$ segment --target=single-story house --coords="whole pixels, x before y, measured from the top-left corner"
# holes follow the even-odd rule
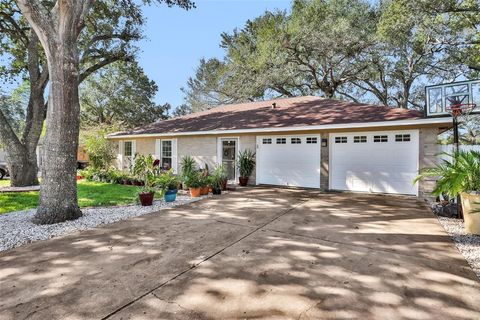
[[[202,168],[206,163],[210,168],[222,163],[229,169],[229,178],[233,181],[238,181],[238,171],[235,160],[241,150],[250,149],[256,152],[256,168],[249,182],[255,184],[317,188],[324,190],[342,190],[427,196],[433,187],[433,181],[422,181],[414,185],[413,181],[421,167],[433,165],[437,160],[437,135],[451,127],[451,118],[445,117],[428,118],[420,111],[341,101],[309,96],[219,106],[209,110],[158,122],[128,131],[115,133],[108,136],[118,147],[117,167],[127,169],[136,153],[151,154],[160,159],[163,165],[170,166],[177,172],[181,170],[179,163],[182,157],[188,155],[193,157]]]

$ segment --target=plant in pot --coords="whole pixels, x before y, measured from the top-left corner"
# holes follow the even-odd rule
[[[156,185],[162,189],[164,193],[164,198],[165,202],[172,202],[176,200],[177,192],[178,192],[179,180],[177,176],[173,174],[173,170],[171,168],[170,170],[160,175],[156,180]]]
[[[221,194],[225,177],[225,173],[224,166],[220,165],[215,168],[213,172],[209,177],[210,184],[212,189],[212,194],[217,195]]]
[[[152,205],[155,192],[155,178],[156,168],[154,165],[154,158],[150,155],[146,156],[142,155],[137,155],[135,161],[134,165],[132,169],[132,173],[136,176],[143,186],[139,192],[139,198],[142,206],[148,206]]]
[[[207,169],[201,170],[200,173],[201,194],[202,195],[208,195],[210,187],[209,186],[210,179],[209,178],[209,174],[208,167]]]
[[[432,193],[435,195],[446,194],[451,197],[455,197],[460,194],[461,199],[465,224],[465,233],[480,235],[480,152],[472,151],[460,151],[447,155],[452,159],[445,159],[439,164],[433,167],[423,169],[415,180],[416,182],[427,177],[437,177],[436,186]]]
[[[197,164],[195,160],[190,156],[186,156],[182,157],[180,162],[181,172],[182,184],[185,189],[188,189],[188,184],[184,182],[189,179],[188,178],[193,172],[197,171]]]
[[[241,186],[246,186],[248,183],[249,178],[253,171],[255,166],[255,153],[252,151],[248,149],[245,150],[240,152],[238,158],[238,164],[240,173],[239,182]]]
[[[191,171],[189,175],[184,178],[184,184],[189,190],[191,197],[200,197],[201,195],[201,186],[202,184],[199,172],[197,171]]]

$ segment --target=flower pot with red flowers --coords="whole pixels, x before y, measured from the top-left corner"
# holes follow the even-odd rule
[[[240,186],[246,186],[248,183],[249,178],[251,175],[255,167],[256,162],[255,159],[255,153],[252,151],[248,149],[245,150],[240,152],[238,158],[238,163],[240,174],[239,180]]]

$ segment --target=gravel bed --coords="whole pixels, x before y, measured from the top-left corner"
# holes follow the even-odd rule
[[[457,248],[461,253],[467,261],[470,266],[480,279],[480,236],[465,234],[463,221],[459,219],[448,218],[437,216],[440,223],[452,238]]]
[[[163,200],[154,202],[153,206],[144,207],[137,205],[133,205],[113,207],[106,207],[86,208],[82,209],[83,216],[77,220],[69,221],[52,225],[37,225],[32,223],[30,219],[35,215],[36,209],[27,210],[7,213],[0,216],[0,251],[7,250],[33,241],[44,240],[82,230],[86,230],[94,228],[98,226],[115,222],[177,206],[197,201],[207,197],[194,198],[184,195],[178,195],[176,202],[167,203]]]

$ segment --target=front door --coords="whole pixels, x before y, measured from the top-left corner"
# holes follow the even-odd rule
[[[222,139],[221,143],[222,149],[222,165],[226,168],[228,176],[229,181],[236,181],[236,165],[237,143],[237,139]]]

